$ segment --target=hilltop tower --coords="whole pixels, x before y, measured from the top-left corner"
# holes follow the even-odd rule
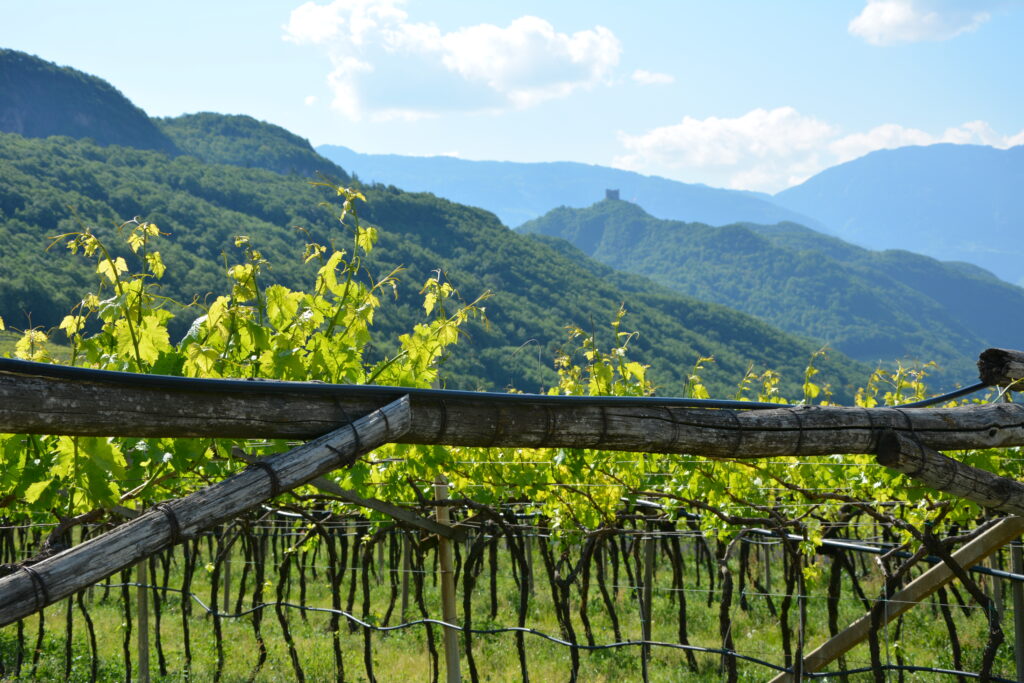
[[[605,200],[620,200],[620,191],[617,189],[605,189]]]

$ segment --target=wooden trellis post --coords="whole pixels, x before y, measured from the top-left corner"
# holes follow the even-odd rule
[[[441,576],[442,608],[443,620],[449,624],[457,624],[456,600],[451,542],[446,536],[438,536],[438,553]],[[443,628],[447,683],[461,683],[460,667],[460,660],[457,628],[447,627]],[[438,501],[448,500],[448,487],[444,477],[438,477],[435,483],[435,496]],[[436,509],[437,523],[450,527],[449,507],[439,504]]]

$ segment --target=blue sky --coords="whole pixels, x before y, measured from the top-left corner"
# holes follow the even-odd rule
[[[1024,2],[1018,0],[647,1],[630,5],[612,1],[508,2],[349,0],[151,3],[135,1],[0,0],[0,46],[22,50],[105,78],[151,115],[169,116],[198,111],[248,114],[283,126],[319,144],[340,144],[368,153],[453,154],[466,158],[529,161],[569,160],[615,166],[715,186],[776,192],[822,169],[879,148],[947,141],[1005,147],[1024,143]]]

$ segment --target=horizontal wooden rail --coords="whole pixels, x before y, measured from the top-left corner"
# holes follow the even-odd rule
[[[0,579],[0,627],[23,618],[183,539],[228,520],[272,497],[337,468],[350,466],[362,454],[400,437],[409,426],[409,401],[404,397],[320,438],[287,452],[275,454],[262,459],[254,466],[186,497],[164,503],[111,531],[31,565],[17,567],[12,574]]]
[[[1024,406],[1004,403],[947,408],[916,408],[796,407],[762,410],[741,410],[680,407],[669,400],[664,404],[619,404],[606,401],[559,403],[549,397],[509,396],[463,392],[436,392],[410,396],[411,425],[403,443],[488,447],[563,447],[645,452],[683,453],[726,458],[754,458],[793,455],[811,456],[838,453],[876,453],[881,431],[912,432],[920,443],[937,451],[1024,445]],[[127,382],[113,374],[111,379],[84,381],[5,371],[0,364],[0,433],[139,436],[309,439],[324,434],[399,397],[403,389],[272,382],[216,382],[178,385],[156,377],[150,387],[140,375]]]

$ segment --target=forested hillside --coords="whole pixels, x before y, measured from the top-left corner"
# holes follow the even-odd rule
[[[317,154],[306,140],[282,128],[242,115],[225,115],[206,112],[156,120],[157,125],[175,144],[180,151],[205,162],[235,165],[250,168],[261,168],[283,174],[314,178],[320,174],[333,178],[338,182],[348,182],[351,178],[342,168]]]
[[[988,346],[1011,345],[1024,334],[1024,320],[1006,320],[1001,311],[1024,309],[1024,290],[1005,283],[981,269],[938,261],[904,251],[873,252],[789,222],[772,226],[737,224],[720,227],[655,219],[633,203],[606,200],[586,209],[561,208],[523,226],[522,230],[563,238],[593,258],[626,271],[647,276],[682,293],[721,303],[757,316],[789,332],[815,337],[858,359],[876,363],[894,359],[936,360],[948,376],[964,378],[973,375],[972,360],[979,350]]]
[[[670,292],[647,281],[581,265],[538,240],[509,231],[492,214],[425,195],[405,193],[394,188],[369,187],[362,217],[382,228],[371,271],[379,273],[404,265],[399,299],[382,322],[382,339],[392,338],[418,317],[418,288],[434,270],[441,269],[467,299],[491,290],[495,296],[486,302],[489,324],[476,326],[445,367],[452,386],[535,389],[551,382],[553,349],[564,342],[566,324],[604,333],[621,303],[630,311],[624,325],[641,333],[633,345],[639,358],[654,365],[664,393],[680,392],[686,373],[700,355],[716,356],[708,377],[719,389],[740,379],[750,363],[783,371],[792,394],[816,346],[742,314]],[[89,267],[60,248],[44,251],[50,236],[91,226],[111,244],[115,225],[132,216],[155,222],[169,235],[160,248],[168,266],[165,294],[183,302],[225,290],[224,264],[240,257],[232,245],[235,235],[249,235],[272,263],[272,279],[293,286],[309,286],[313,274],[301,265],[302,246],[311,239],[344,245],[347,238],[336,220],[336,207],[323,206],[333,195],[303,177],[115,146],[104,147],[71,138],[29,139],[7,133],[0,136],[0,240],[6,245],[0,264],[0,313],[10,326],[53,325],[97,279]],[[840,392],[864,377],[865,369],[836,353],[823,363],[824,375]],[[231,144],[254,145],[252,138],[217,137],[213,131],[191,133],[229,160],[242,159]],[[184,150],[193,145],[183,133],[178,139]]]
[[[146,114],[106,81],[68,67],[62,67],[22,52],[0,48],[0,131],[18,133],[27,137],[44,137],[54,135],[66,135],[78,138],[90,138],[102,145],[116,144],[175,153],[174,144],[162,133]]]

